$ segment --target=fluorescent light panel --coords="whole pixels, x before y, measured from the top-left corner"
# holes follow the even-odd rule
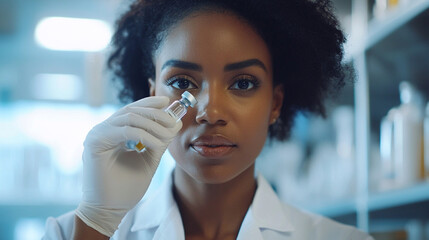
[[[110,26],[104,21],[92,19],[55,17],[50,17],[41,20],[36,26],[35,35],[35,39],[37,43],[44,47],[52,50],[75,51],[87,51],[91,52],[96,51],[100,51],[106,48],[110,41],[112,34]]]

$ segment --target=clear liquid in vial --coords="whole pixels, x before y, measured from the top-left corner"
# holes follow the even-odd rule
[[[187,113],[187,109],[189,106],[194,107],[197,102],[197,101],[194,96],[187,91],[182,94],[182,98],[179,100],[174,101],[171,105],[168,106],[165,110],[167,113],[178,121]],[[129,140],[126,144],[127,148],[131,150],[136,150],[134,151],[142,152],[146,146],[139,141],[135,141]]]

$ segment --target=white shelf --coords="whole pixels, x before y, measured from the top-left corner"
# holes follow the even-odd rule
[[[398,6],[390,11],[381,19],[374,19],[369,22],[368,29],[368,34],[366,39],[365,48],[366,49],[370,48],[381,40],[385,38],[396,30],[429,8],[429,0],[413,0],[415,1],[410,1],[409,5],[403,6]]]
[[[368,201],[368,207],[370,211],[379,210],[394,207],[402,206],[419,202],[429,201],[429,183],[425,182],[424,183],[420,183],[414,186],[409,187],[401,189],[392,190],[380,193],[371,194]],[[429,204],[428,207],[429,210]]]
[[[428,210],[429,208],[429,182],[423,182],[413,186],[401,189],[390,190],[385,192],[371,193],[368,198],[368,210],[369,212],[396,207],[404,206],[415,203],[424,202],[428,201]],[[330,217],[337,217],[352,214],[356,214],[357,210],[357,204],[355,199],[344,199],[342,200],[331,201],[328,203],[320,203],[316,204],[312,203],[302,204],[294,204],[298,207],[313,212]]]

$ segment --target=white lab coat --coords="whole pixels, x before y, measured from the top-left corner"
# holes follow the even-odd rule
[[[374,240],[369,235],[353,227],[341,224],[324,217],[303,211],[281,202],[264,177],[257,175],[257,189],[252,203],[244,219],[237,238],[239,240],[260,240],[264,239],[275,240],[369,240]],[[111,239],[120,240],[145,240],[149,239],[164,240],[185,240],[184,231],[180,212],[172,194],[172,178],[170,177],[155,194],[139,204],[126,215],[115,233]],[[60,240],[71,239],[74,223],[74,212],[70,212],[57,218],[48,218],[46,225],[46,231],[43,239],[51,239]]]

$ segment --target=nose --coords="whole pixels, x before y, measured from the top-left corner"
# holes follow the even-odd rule
[[[198,111],[196,117],[196,121],[198,124],[219,125],[226,125],[228,121],[227,122],[226,103],[226,96],[223,94],[221,89],[217,89],[214,87],[207,87],[209,88],[199,94],[197,107]]]

